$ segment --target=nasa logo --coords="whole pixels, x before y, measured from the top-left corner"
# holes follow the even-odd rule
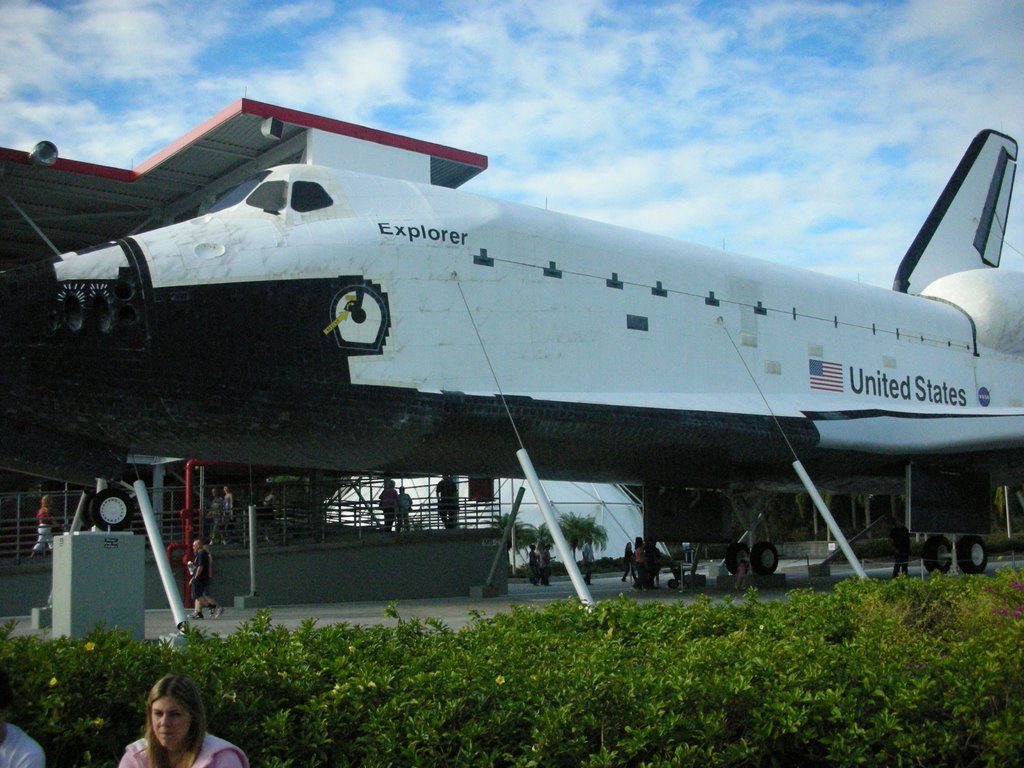
[[[990,402],[990,394],[989,390],[985,387],[981,387],[978,391],[978,400],[980,404],[984,407],[989,406]]]

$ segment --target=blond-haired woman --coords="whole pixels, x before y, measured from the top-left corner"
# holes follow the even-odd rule
[[[227,741],[207,733],[205,709],[198,688],[190,678],[184,675],[169,675],[160,679],[150,691],[147,700],[147,713],[144,737],[128,745],[118,768],[249,768],[248,758],[241,749]]]
[[[33,557],[38,554],[47,554],[53,550],[53,523],[52,514],[50,510],[51,502],[51,496],[45,495],[41,499],[39,508],[36,513],[37,525],[37,540],[32,549],[30,557]]]

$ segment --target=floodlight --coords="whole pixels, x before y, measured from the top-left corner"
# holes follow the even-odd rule
[[[265,138],[278,140],[282,137],[284,124],[281,120],[275,117],[268,117],[263,120],[261,126],[261,133]]]
[[[50,166],[54,164],[58,158],[58,149],[56,145],[49,141],[44,140],[37,143],[29,154],[32,164],[43,166]]]

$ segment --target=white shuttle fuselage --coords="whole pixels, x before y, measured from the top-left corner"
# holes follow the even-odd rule
[[[80,447],[79,456],[125,452],[199,456],[253,463],[407,473],[518,474],[515,451],[525,445],[544,478],[717,487],[797,484],[789,465],[799,457],[825,486],[893,487],[908,462],[974,467],[1001,482],[1022,478],[1024,454],[1024,274],[998,270],[976,257],[977,268],[946,274],[924,242],[914,257],[941,275],[913,293],[871,287],[661,237],[438,187],[308,165],[272,168],[243,200],[215,212],[7,276],[9,303],[25,314],[8,324],[3,344],[21,367],[2,376],[12,394],[2,417],[32,440],[51,432]],[[983,163],[994,143],[1016,160],[1014,141],[990,132],[966,170],[1003,183],[1007,167]],[[45,471],[44,448],[5,458],[6,465]],[[44,363],[59,366],[64,382],[38,393]],[[1009,199],[997,190],[994,204],[1004,221]],[[963,202],[962,185],[944,193]]]

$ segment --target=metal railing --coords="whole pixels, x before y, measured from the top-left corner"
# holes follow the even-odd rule
[[[39,533],[36,514],[43,496],[49,496],[50,535],[56,536],[71,530],[81,495],[81,490],[39,492],[0,494],[0,565],[15,565],[27,562],[37,562],[49,555],[49,550],[33,555],[33,549],[39,540]],[[165,542],[181,540],[182,535],[181,517],[176,511],[183,498],[183,488],[165,488],[156,507],[162,535]],[[130,529],[133,533],[145,535],[145,529],[141,516],[135,515]]]
[[[378,499],[385,482],[379,477],[350,478],[346,484],[328,486],[301,481],[272,483],[273,504],[263,504],[262,494],[236,488],[231,514],[210,515],[210,491],[217,483],[196,486],[194,498],[200,499],[199,507],[191,510],[192,534],[214,539],[214,545],[248,546],[248,505],[256,506],[256,535],[258,544],[269,546],[298,545],[389,534]],[[33,556],[32,551],[39,537],[36,515],[42,495],[48,495],[53,536],[70,531],[82,491],[66,491],[0,494],[0,566],[39,562],[50,553]],[[461,495],[452,514],[443,515],[429,479],[406,480],[406,490],[413,502],[406,516],[397,515],[398,533],[498,528],[501,508],[500,498],[474,500]],[[183,541],[182,511],[185,496],[184,487],[165,486],[153,501],[165,545]],[[144,535],[146,530],[140,515],[134,517],[131,532]]]
[[[396,487],[410,496],[411,505],[407,512],[396,515],[394,530],[399,531],[436,531],[455,528],[481,529],[498,527],[501,510],[500,495],[487,499],[464,498],[461,494],[453,509],[444,509],[434,494],[435,483],[429,478],[408,479]],[[325,526],[334,530],[364,532],[389,529],[384,511],[379,505],[379,497],[385,486],[382,477],[351,478],[348,484],[339,487],[324,503]]]

